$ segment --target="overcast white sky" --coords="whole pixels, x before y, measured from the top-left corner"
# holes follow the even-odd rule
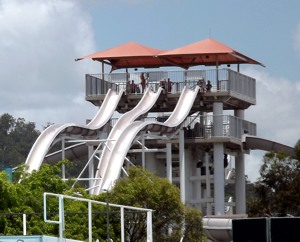
[[[222,1],[205,1],[191,0],[187,1],[139,0],[92,1],[48,0],[0,0],[0,84],[0,114],[7,113],[36,123],[37,128],[41,129],[48,123],[71,123],[84,124],[86,119],[92,118],[98,109],[85,100],[85,74],[99,72],[101,65],[87,59],[76,63],[73,59],[131,41],[162,49],[171,49],[211,37],[265,64],[266,68],[255,66],[243,66],[240,71],[257,79],[257,105],[246,110],[246,119],[257,123],[258,135],[293,146],[300,137],[300,80],[299,73],[300,51],[300,4],[299,0],[281,1],[245,1],[241,4],[240,0]],[[252,155],[246,157],[246,171],[251,180],[256,180],[263,152],[252,152]]]

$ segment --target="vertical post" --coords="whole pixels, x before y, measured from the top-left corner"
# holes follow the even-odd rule
[[[93,187],[94,181],[94,175],[95,177],[94,168],[94,158],[91,158],[94,152],[93,150],[93,146],[91,145],[89,145],[88,148],[88,156],[90,160],[89,164],[88,164],[89,180],[89,187]],[[94,189],[92,189],[88,191],[90,192],[88,193],[92,194],[92,190]]]
[[[104,80],[104,62],[100,62],[102,63],[102,80]]]
[[[182,129],[180,129],[179,134],[179,154],[180,172],[180,190],[181,200],[184,204],[186,199],[185,196],[185,162],[184,145],[184,130]]]
[[[224,179],[225,179],[224,172],[224,164],[223,160],[224,148],[222,143],[214,143],[214,195],[215,211],[215,215],[224,215],[225,211],[225,204],[224,199],[225,201],[225,195],[224,188],[225,184]]]
[[[167,165],[166,163],[167,174],[167,178],[170,182],[171,184],[172,182],[172,159],[171,144],[172,143],[168,142],[166,144],[166,151],[167,155],[166,159]]]
[[[206,200],[207,215],[212,215],[211,206],[211,204],[209,200],[211,199],[211,183],[210,178],[209,161],[209,153],[207,152],[205,152],[205,165],[206,187]]]
[[[26,214],[23,214],[23,235],[26,235],[27,233],[26,219]]]
[[[93,241],[92,236],[92,205],[91,201],[88,201],[88,224],[89,238],[89,242],[92,242]]]
[[[214,152],[214,195],[215,211],[215,215],[224,215],[225,211],[225,193],[224,189],[225,185],[224,162],[223,160],[224,154],[224,148],[223,143],[219,143],[215,142],[213,145],[214,149],[213,154]],[[214,121],[213,126],[214,132],[214,136],[218,137],[219,136],[223,136],[223,104],[218,102],[214,102],[216,103],[213,103],[213,109]]]
[[[145,170],[146,167],[145,160],[145,138],[143,134],[142,137],[142,166]]]
[[[64,218],[64,206],[63,195],[60,195],[59,198],[59,238],[60,242],[63,242],[64,240],[65,225]]]
[[[153,212],[149,211],[147,213],[147,242],[151,242],[153,241],[152,230],[152,213]]]
[[[202,190],[201,182],[202,184],[201,175],[201,167],[197,167],[196,170],[196,175],[199,180],[197,181],[196,186],[196,196],[197,202],[199,205],[198,204],[198,209],[202,210],[201,197],[202,199],[202,193],[201,188]]]
[[[218,92],[220,88],[219,79],[219,64],[218,57],[217,55],[216,68],[216,80],[217,84],[216,82],[217,86],[217,90]]]
[[[109,216],[109,203],[108,190],[106,190],[106,196],[107,212],[107,241],[110,242],[110,231]]]
[[[65,137],[63,137],[62,140],[62,160],[66,159],[65,158]],[[62,164],[62,179],[65,179],[65,164]]]
[[[235,160],[236,160],[235,165],[235,184],[236,204],[236,213],[238,214],[242,214],[246,213],[246,193],[245,189],[246,185],[245,178],[245,166],[244,155],[242,152],[238,152],[238,155]]]
[[[241,214],[246,213],[246,192],[245,171],[245,164],[244,155],[240,150],[235,160],[235,184],[236,204],[236,213],[240,213]],[[244,110],[236,110],[235,112],[235,116],[244,119]]]
[[[124,207],[121,207],[121,242],[125,242],[125,236],[124,225],[125,227],[124,220]]]

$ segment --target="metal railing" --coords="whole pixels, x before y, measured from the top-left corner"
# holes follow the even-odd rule
[[[204,82],[204,90],[209,80],[212,86],[211,91],[214,92],[231,92],[237,95],[248,97],[251,101],[255,101],[256,95],[256,83],[255,79],[229,69],[211,69],[207,70],[196,70],[174,71],[143,72],[123,73],[97,74],[86,74],[86,96],[105,95],[110,87],[115,90],[121,90],[119,89],[127,90],[127,92],[142,93],[141,78],[142,74],[146,80],[146,86],[151,88],[155,91],[162,85],[168,93],[180,93],[185,86],[192,88],[196,85],[200,85],[200,81]]]
[[[147,241],[151,242],[153,241],[152,228],[152,216],[153,210],[149,209],[122,205],[114,204],[106,202],[101,202],[84,198],[64,195],[60,194],[48,193],[44,193],[43,202],[44,200],[44,221],[50,223],[59,224],[59,242],[65,241],[65,213],[64,200],[69,199],[87,203],[88,207],[88,232],[89,236],[88,241],[91,242],[93,241],[92,235],[93,231],[92,221],[93,217],[92,210],[93,209],[92,205],[98,204],[99,205],[103,205],[109,207],[115,207],[120,209],[121,226],[120,231],[121,229],[121,242],[125,242],[125,230],[124,209],[129,209],[129,210],[145,212],[147,214],[145,223],[147,224],[146,232],[147,236]],[[48,218],[49,210],[49,206],[47,206],[47,197],[56,197],[58,200],[58,204],[59,208],[57,220],[53,220]],[[108,228],[109,230],[109,225]]]
[[[186,118],[182,126],[185,127],[185,136],[188,138],[203,138],[207,139],[215,137],[228,137],[237,139],[241,140],[243,134],[247,133],[247,134],[256,136],[256,124],[239,118],[234,116],[228,115],[200,115],[196,118],[192,116]],[[214,125],[214,119],[221,119],[221,123],[222,127],[218,127],[219,130],[221,130],[221,133],[214,132],[216,128]],[[189,121],[193,119],[193,123]]]
[[[256,124],[246,120],[230,115],[200,115],[196,116],[194,115],[186,118],[182,125],[185,131],[185,138],[202,138],[207,139],[215,137],[228,137],[236,139],[241,140],[243,134],[247,134],[256,136],[257,129]],[[221,133],[215,134],[214,129],[214,119],[216,122],[216,118],[220,120],[222,127],[218,127],[219,130],[221,130]],[[167,120],[167,116],[163,121],[160,116],[156,118],[152,117],[150,118],[144,118],[145,121],[157,121],[161,122]],[[118,119],[111,119],[110,127],[112,128]]]

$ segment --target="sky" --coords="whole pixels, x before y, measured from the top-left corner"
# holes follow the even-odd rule
[[[300,77],[299,73],[300,53],[300,0],[283,1],[277,0],[254,0],[250,1],[230,0],[225,1],[215,0],[206,1],[192,0],[85,0],[0,0],[0,114],[7,113],[34,123],[40,130],[49,123],[69,123],[84,124],[96,114],[97,108],[85,100],[85,74],[101,72],[101,64],[91,60],[73,61],[77,58],[131,41],[161,49],[172,49],[211,37],[262,63],[267,67],[242,65],[240,71],[245,74],[255,78],[257,82],[257,105],[250,107],[245,113],[245,119],[257,124],[258,135],[293,147],[300,137]],[[246,172],[252,182],[257,179],[264,152],[254,151],[250,155],[246,155]]]

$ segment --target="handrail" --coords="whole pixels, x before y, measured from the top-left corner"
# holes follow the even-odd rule
[[[191,88],[199,84],[200,79],[205,83],[209,80],[212,85],[211,92],[230,92],[234,94],[243,96],[249,99],[250,101],[255,102],[256,96],[255,91],[256,87],[256,83],[255,79],[227,68],[223,69],[190,70],[180,71],[161,71],[142,73],[144,72],[122,73],[96,74],[86,74],[86,96],[105,95],[108,89],[111,88],[115,90],[122,88],[126,91],[126,87],[132,92],[131,84],[133,83],[135,87],[133,92],[137,94],[141,94],[142,87],[141,84],[141,75],[143,74],[146,80],[146,84],[155,91],[164,83],[166,91],[169,93],[179,93],[183,90],[184,86]]]
[[[242,135],[246,133],[247,134],[256,136],[256,124],[252,122],[245,120],[235,116],[229,115],[216,115],[218,116],[222,116],[223,122],[223,133],[222,137],[229,137],[234,138],[240,140],[242,139]],[[192,130],[192,135],[188,135],[186,132],[186,137],[191,138],[210,138],[215,137],[212,131],[213,127],[213,122],[215,115],[201,115],[197,114],[197,115],[188,116],[179,128],[182,127],[188,128],[189,125]],[[145,121],[160,118],[158,117],[152,117],[150,118],[144,118]],[[114,118],[111,121],[111,126],[115,125]],[[199,125],[195,124],[199,122]],[[202,124],[200,123],[202,119]]]
[[[43,197],[44,205],[44,221],[50,223],[59,224],[59,236],[60,242],[64,242],[64,232],[65,228],[64,215],[64,199],[68,199],[80,201],[88,203],[88,223],[89,237],[88,241],[91,242],[93,241],[92,236],[92,204],[98,204],[107,206],[116,207],[120,208],[121,218],[121,242],[125,242],[124,217],[124,209],[128,209],[132,210],[143,211],[147,213],[147,242],[153,242],[152,229],[152,216],[153,210],[151,209],[141,208],[110,203],[106,202],[103,202],[87,199],[80,197],[75,197],[66,195],[50,193],[45,192]],[[52,196],[59,198],[59,215],[58,220],[51,220],[47,218],[47,204],[47,197]]]

